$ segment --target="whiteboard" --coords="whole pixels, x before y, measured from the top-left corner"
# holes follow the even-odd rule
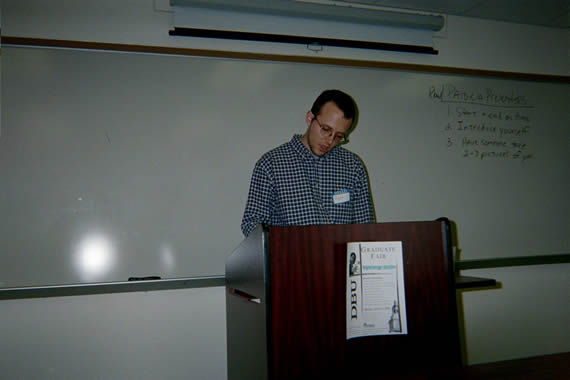
[[[224,274],[224,258],[244,239],[239,230],[254,162],[266,151],[305,131],[304,115],[318,94],[325,88],[339,88],[353,95],[359,106],[359,123],[346,147],[359,155],[367,166],[378,222],[430,220],[445,216],[456,222],[461,259],[473,259],[563,253],[569,252],[569,85],[329,65],[22,47],[2,47],[2,127],[0,139],[0,287],[10,287],[126,281],[131,276],[155,276],[175,278]]]

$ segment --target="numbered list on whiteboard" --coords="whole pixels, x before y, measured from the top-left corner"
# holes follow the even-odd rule
[[[347,292],[346,313],[347,339],[365,336],[407,334],[407,326],[404,283],[402,242],[398,241],[391,242],[347,242]]]

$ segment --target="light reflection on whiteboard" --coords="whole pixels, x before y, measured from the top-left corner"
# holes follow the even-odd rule
[[[176,262],[175,261],[175,257],[174,253],[170,244],[163,244],[160,249],[160,258],[163,270],[167,274],[172,272],[174,270]]]
[[[80,275],[82,281],[95,281],[104,279],[106,274],[108,274],[114,263],[116,253],[113,245],[109,238],[102,234],[98,233],[94,233],[86,236],[80,241],[75,252],[74,251],[76,269]]]

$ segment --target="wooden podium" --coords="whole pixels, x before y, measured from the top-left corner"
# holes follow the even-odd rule
[[[430,221],[348,225],[333,225],[257,228],[231,253],[226,262],[226,282],[228,380],[255,379],[344,378],[365,379],[404,378],[435,378],[461,373],[461,357],[451,251],[449,223],[445,221]],[[376,336],[346,339],[346,243],[362,241],[402,241],[403,251],[405,294],[408,335]]]

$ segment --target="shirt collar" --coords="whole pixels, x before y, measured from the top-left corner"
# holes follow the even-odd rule
[[[316,160],[314,159],[325,159],[330,157],[332,158],[336,153],[338,146],[333,147],[330,151],[325,154],[326,155],[320,156],[316,155],[310,151],[310,149],[305,146],[301,140],[302,136],[303,135],[297,134],[291,139],[291,143],[295,151],[304,158]]]

